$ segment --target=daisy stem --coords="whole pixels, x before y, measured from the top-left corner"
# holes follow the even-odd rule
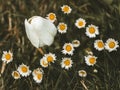
[[[43,55],[44,55],[44,53],[42,49],[43,48],[37,48],[39,52]]]
[[[1,72],[0,73],[3,74],[6,66],[6,63],[4,61],[2,64]]]
[[[83,86],[85,89],[85,90],[89,90],[88,89],[83,80],[80,81]]]

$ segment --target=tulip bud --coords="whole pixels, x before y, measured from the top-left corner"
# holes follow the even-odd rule
[[[57,32],[57,30],[54,24],[48,20],[39,16],[35,16],[31,17],[31,18],[27,20],[26,18],[25,21],[25,27],[26,33],[28,38],[34,47],[35,46],[37,48],[42,47],[46,45],[50,46],[53,42],[54,40],[54,38]]]

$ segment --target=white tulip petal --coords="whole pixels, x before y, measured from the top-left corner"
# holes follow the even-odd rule
[[[39,16],[34,16],[31,22],[32,26],[34,26],[34,30],[38,30],[40,32],[46,31],[53,35],[54,37],[56,35],[57,31],[57,30],[54,24],[48,20],[43,18]]]
[[[41,40],[39,41],[41,41],[46,45],[50,46],[53,42],[54,39],[52,35],[48,33],[43,33],[45,34],[41,35],[39,39]]]
[[[48,20],[43,18],[39,16],[35,16],[31,17],[28,21],[26,19],[25,21],[25,27],[27,35],[29,39],[33,45],[33,46],[37,47],[36,48],[45,46],[46,45],[50,46],[53,42],[55,36],[57,32],[57,30],[54,24]]]
[[[32,25],[29,24],[27,20],[25,20],[25,26],[27,35],[29,39],[33,45],[34,46],[37,48],[39,47],[39,37],[35,34],[37,33],[33,32],[33,28]]]
[[[49,22],[44,25],[45,26],[47,31],[50,33],[51,33],[52,36],[55,36],[57,34],[57,30],[54,24],[49,21]],[[48,29],[47,30],[47,28],[48,28]]]

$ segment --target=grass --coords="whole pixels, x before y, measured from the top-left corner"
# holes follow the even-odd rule
[[[89,90],[120,90],[120,66],[119,68],[120,60],[120,51],[119,47],[116,51],[110,53],[105,50],[100,52],[95,49],[93,45],[95,39],[101,39],[105,42],[109,38],[113,38],[119,42],[120,42],[120,0],[56,0],[5,0],[1,0],[0,3],[0,57],[2,57],[3,51],[10,50],[14,53],[14,60],[6,66],[5,72],[3,74],[0,79],[0,90],[85,90],[84,86],[82,85],[80,81],[84,80],[84,83]],[[34,68],[41,67],[39,61],[42,56],[36,48],[32,46],[26,35],[24,24],[25,18],[30,18],[31,16],[38,15],[45,17],[49,12],[54,12],[58,18],[55,22],[56,27],[59,22],[65,22],[68,26],[68,33],[64,34],[57,33],[53,44],[49,47],[47,46],[43,47],[44,52],[47,53],[51,52],[56,54],[57,58],[56,62],[44,70],[44,75],[42,83],[38,84],[33,80],[32,75],[26,78],[22,77],[20,80],[16,80],[11,76],[12,71],[16,70],[18,66],[22,63],[29,65],[31,70],[36,69]],[[61,52],[63,44],[67,42],[70,42],[75,39],[80,40],[81,44],[80,48],[75,49],[74,55],[72,57],[74,64],[70,70],[66,70],[61,68],[60,64],[62,57],[66,57]],[[85,34],[85,29],[78,30],[74,25],[76,19],[80,18],[78,17],[85,18],[87,25],[92,24],[99,26],[100,34],[96,38],[92,39],[88,38]],[[84,61],[85,52],[86,48],[90,48],[93,51],[94,55],[98,57],[96,65],[92,67],[87,66]],[[62,13],[60,7],[65,4],[71,6],[73,12],[67,15]],[[78,70],[85,69],[88,74],[86,78],[82,78],[78,76]],[[94,68],[98,70],[98,74],[93,72]],[[3,65],[1,60],[0,65]]]

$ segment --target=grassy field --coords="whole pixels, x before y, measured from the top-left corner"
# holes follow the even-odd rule
[[[3,51],[9,51],[9,50],[13,52],[13,61],[7,64],[3,73],[0,78],[0,90],[120,90],[120,48],[117,48],[117,51],[109,52],[106,50],[99,51],[94,48],[94,41],[98,39],[102,39],[105,43],[107,39],[112,38],[120,42],[120,0],[0,0],[0,57],[2,58]],[[34,71],[33,70],[39,67],[43,68],[40,66],[40,60],[43,56],[31,43],[27,37],[25,30],[24,20],[37,15],[45,18],[47,14],[52,12],[55,13],[57,19],[54,23],[57,28],[58,22],[63,22],[67,24],[67,33],[63,34],[58,32],[52,45],[48,46],[41,47],[46,54],[50,52],[55,54],[57,60],[48,67],[42,69],[44,70],[44,74],[42,82],[38,84],[33,80],[32,73],[27,77],[22,77],[17,80],[12,77],[12,71],[16,70],[20,64],[21,65],[23,63],[29,66],[30,70]],[[85,33],[85,28],[78,29],[75,25],[75,21],[79,18],[84,18],[86,21],[86,26],[91,24],[95,25],[99,27],[99,34],[94,38],[89,38]],[[63,44],[71,42],[76,39],[80,40],[80,45],[77,49],[76,47],[73,55],[66,55],[62,54]],[[88,66],[85,62],[84,56],[87,55],[85,51],[90,49],[97,58],[97,63],[93,66]],[[73,61],[73,66],[68,70],[61,68],[60,62],[61,63],[63,57],[70,57]],[[61,10],[61,6],[68,5],[72,8],[72,12],[69,14],[64,14]],[[87,77],[80,77],[77,72],[82,69],[87,72]],[[0,69],[2,66],[2,59],[0,62]],[[95,70],[99,71],[96,73],[93,71]]]

